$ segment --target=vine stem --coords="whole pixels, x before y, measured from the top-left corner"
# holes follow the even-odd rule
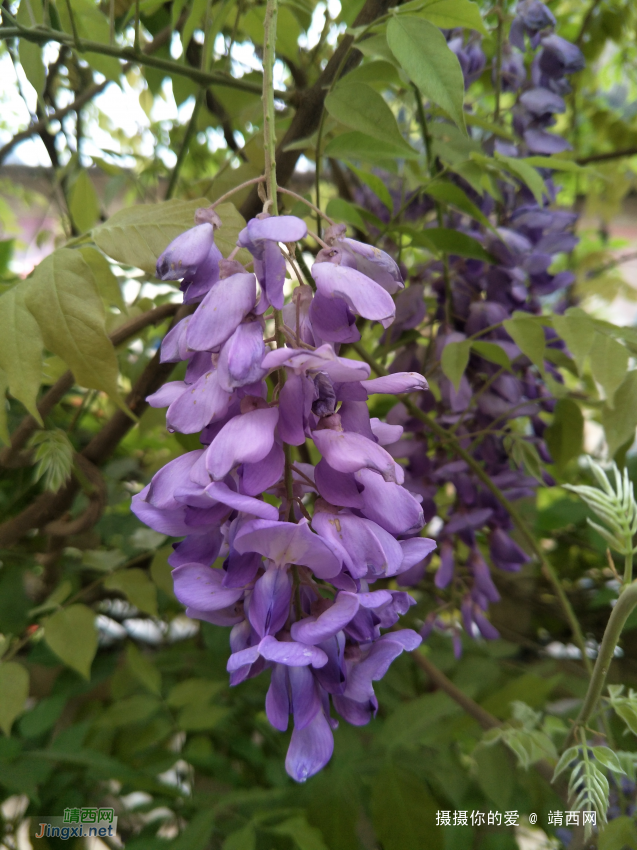
[[[531,531],[517,509],[506,497],[479,463],[462,446],[458,439],[451,435],[449,431],[428,416],[407,396],[398,396],[412,416],[423,422],[439,437],[450,443],[455,454],[462,458],[507,512],[539,562],[546,577],[553,587],[570,627],[575,641],[581,653],[583,662],[588,674],[592,674],[592,664],[586,652],[585,640],[575,613],[554,569],[538,545]],[[388,371],[371,356],[365,350],[358,342],[351,345],[379,376],[388,375]]]
[[[276,138],[273,75],[276,53],[276,37],[278,10],[278,0],[267,0],[264,24],[263,88],[264,128],[265,178],[267,193],[271,214],[278,215],[276,164]]]
[[[603,690],[610,665],[622,631],[627,619],[637,605],[637,580],[626,587],[619,597],[610,615],[599,650],[583,705],[569,737],[572,739],[575,735],[577,728],[585,726],[593,714]]]
[[[247,187],[255,184],[262,183],[267,179],[264,175],[250,179],[242,183],[225,193],[213,202],[211,206],[213,209],[218,205],[238,192]]]

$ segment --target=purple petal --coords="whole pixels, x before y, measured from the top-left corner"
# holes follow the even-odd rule
[[[356,318],[342,298],[329,298],[317,292],[309,308],[309,319],[311,323],[313,334],[323,341],[337,343],[349,343],[359,341],[361,337],[355,323]]]
[[[166,335],[162,341],[161,348],[161,362],[176,362],[184,360],[189,356],[189,351],[187,347],[186,340],[187,332],[192,316],[187,316],[175,325]]]
[[[205,621],[217,626],[228,627],[233,626],[244,620],[244,613],[241,604],[236,604],[214,611],[202,611],[188,606],[185,611],[186,615],[191,619],[196,619]]]
[[[389,254],[373,246],[346,237],[343,241],[355,256],[357,270],[381,285],[388,293],[393,294],[404,288],[403,278],[396,262]]]
[[[428,389],[428,384],[425,378],[421,374],[414,372],[400,372],[365,381],[363,386],[369,394],[378,393],[390,394],[407,393]]]
[[[263,218],[254,218],[249,221],[247,227],[239,233],[238,244],[244,247],[249,247],[249,244],[262,240],[268,240],[286,243],[294,242],[304,238],[307,234],[307,226],[303,220],[295,216],[271,216]]]
[[[232,396],[219,386],[218,373],[214,371],[208,371],[174,401],[169,406],[166,416],[168,426],[174,430],[187,434],[198,433],[214,419],[223,417],[227,411]]]
[[[190,349],[200,351],[211,351],[227,340],[246,316],[254,307],[256,300],[256,280],[254,274],[240,273],[221,280],[210,290],[193,315],[187,330],[187,344]]]
[[[398,572],[403,559],[403,554],[400,546],[393,536],[374,522],[345,513],[331,514],[324,512],[316,512],[313,519],[313,525],[322,537],[345,552],[345,565],[354,578],[362,578],[368,576],[394,575]]]
[[[291,641],[279,641],[270,635],[264,637],[259,646],[261,655],[268,660],[280,664],[291,667],[305,666],[309,665],[319,668],[327,664],[327,655],[317,647]]]
[[[203,450],[196,450],[182,455],[167,464],[154,475],[150,483],[147,501],[155,507],[166,509],[174,509],[180,506],[174,497],[175,490],[181,485],[190,483],[190,473],[193,467],[202,454]]]
[[[186,523],[186,507],[181,505],[173,509],[163,509],[154,507],[147,500],[151,485],[147,485],[141,492],[133,496],[131,503],[131,509],[141,522],[158,532],[173,537],[177,537],[189,534],[193,531]]]
[[[370,419],[370,426],[373,434],[377,440],[379,445],[384,446],[391,445],[399,441],[404,431],[403,426],[399,425],[391,425],[382,421],[377,418]]]
[[[314,394],[314,382],[305,375],[290,374],[287,378],[279,396],[279,435],[283,442],[297,446],[304,445],[306,438],[305,430],[312,405]]]
[[[417,537],[399,542],[403,553],[403,560],[400,569],[401,573],[413,567],[421,561],[437,548],[437,544],[435,540],[427,538]]]
[[[266,695],[265,706],[267,716],[269,721],[273,727],[282,732],[287,731],[290,711],[290,702],[288,690],[288,673],[285,667],[277,664],[272,669],[270,686]]]
[[[361,508],[363,504],[362,485],[358,487],[354,475],[336,471],[325,460],[321,459],[315,468],[315,481],[321,497],[331,504],[352,508]]]
[[[314,676],[307,666],[292,666],[289,671],[289,677],[291,689],[291,700],[295,729],[301,730],[309,724],[318,713],[322,713],[322,708]]]
[[[169,406],[174,401],[182,395],[189,386],[185,381],[175,381],[166,383],[156,392],[146,397],[147,403],[154,408],[160,408]]]
[[[378,474],[370,470],[362,469],[354,475],[356,483],[363,486],[361,511],[369,519],[375,522],[387,531],[394,535],[412,533],[420,530],[424,523],[423,511],[417,500],[405,488],[391,482],[387,482]]]
[[[331,758],[334,746],[332,730],[323,712],[319,711],[310,723],[302,729],[294,729],[287,754],[285,764],[287,773],[298,782],[304,782],[323,768]]]
[[[235,652],[229,657],[226,668],[228,672],[232,672],[238,670],[242,667],[253,663],[258,659],[260,654],[258,645]]]
[[[241,468],[242,491],[250,496],[256,496],[267,490],[279,481],[283,475],[285,458],[282,447],[275,441],[270,452],[260,461],[253,463],[244,463]]]
[[[204,534],[188,537],[180,543],[176,545],[174,550],[167,560],[171,567],[175,568],[187,564],[197,564],[208,567],[217,559],[222,543],[222,536],[220,530],[209,534]]]
[[[203,223],[189,229],[173,240],[157,260],[156,275],[160,280],[175,280],[192,275],[196,272],[197,268],[206,258],[213,243],[214,233],[213,225],[207,223]]]
[[[286,570],[270,567],[257,581],[250,599],[248,615],[250,622],[257,633],[261,637],[270,633],[276,633],[281,629],[287,620],[292,590],[291,580]],[[237,541],[235,537],[235,549]]]
[[[332,468],[342,473],[352,473],[365,468],[372,469],[380,473],[385,480],[401,483],[404,478],[404,474],[387,451],[377,444],[357,433],[326,429],[311,432],[313,439],[318,450]]]
[[[278,508],[261,500],[232,491],[224,482],[218,481],[212,483],[206,487],[206,493],[213,499],[241,512],[269,520],[277,520],[279,513]]]
[[[368,319],[381,322],[383,327],[387,327],[392,323],[395,316],[395,306],[392,298],[385,290],[368,277],[354,269],[341,265],[337,265],[327,262],[319,263],[312,265],[312,274],[316,282],[318,290],[322,295],[328,298],[340,297],[344,299],[353,312]]]
[[[317,644],[329,639],[343,629],[352,619],[356,614],[359,608],[359,600],[356,594],[345,593],[341,592],[337,596],[333,605],[317,617],[309,617],[294,623],[291,628],[291,634],[293,638],[306,644]]]
[[[220,387],[230,393],[235,387],[240,387],[260,381],[266,373],[261,366],[261,362],[265,353],[265,345],[263,341],[263,330],[259,322],[241,323],[232,336],[225,342],[221,351],[217,367]]]
[[[214,480],[221,480],[237,465],[244,462],[255,463],[267,456],[271,450],[274,442],[274,431],[278,418],[278,410],[274,408],[261,408],[236,416],[223,426],[206,451],[206,467]]]
[[[197,564],[190,564],[175,568],[172,572],[176,597],[183,604],[202,611],[213,611],[228,607],[238,600],[243,594],[243,588],[223,588],[222,583],[224,575],[222,570],[214,569]]]
[[[567,150],[573,149],[568,141],[561,137],[543,130],[533,129],[529,129],[524,132],[524,139],[528,147],[530,152],[542,155],[550,155],[560,153]]]
[[[306,519],[302,519],[299,523],[275,522],[264,520],[253,520],[246,523],[235,538],[234,547],[241,552],[255,551],[268,558],[281,567],[287,564],[296,564],[309,567],[320,578],[330,578],[340,571],[340,562],[318,535],[312,533]]]

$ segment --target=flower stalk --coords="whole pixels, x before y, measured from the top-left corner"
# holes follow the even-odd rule
[[[276,55],[276,37],[278,10],[278,0],[268,0],[266,7],[264,26],[263,86],[264,132],[265,169],[267,198],[270,205],[269,210],[272,215],[278,215],[276,165],[276,141],[273,72]]]

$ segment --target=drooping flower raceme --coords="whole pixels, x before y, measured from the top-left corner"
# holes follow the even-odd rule
[[[292,216],[258,216],[241,233],[237,244],[252,253],[255,274],[233,259],[222,259],[214,244],[214,229],[221,224],[211,211],[199,211],[196,226],[175,240],[158,260],[157,276],[176,280],[183,271],[185,300],[198,303],[195,312],[173,328],[162,342],[162,361],[188,361],[184,380],[167,383],[148,400],[154,407],[167,407],[167,428],[190,434],[199,433],[202,447],[170,461],[133,500],[133,512],[152,529],[182,539],[171,554],[175,592],[189,616],[231,628],[228,669],[233,686],[266,670],[271,675],[265,709],[272,726],[285,732],[292,714],[294,727],[285,765],[291,777],[301,782],[325,766],[333,750],[334,712],[355,725],[367,724],[379,707],[372,687],[401,652],[414,650],[422,640],[416,631],[392,628],[415,601],[407,592],[374,587],[415,567],[436,548],[434,541],[418,536],[424,524],[421,500],[403,487],[404,471],[387,449],[399,440],[403,428],[371,418],[366,403],[369,393],[403,393],[428,389],[421,374],[405,372],[371,380],[368,364],[338,356],[338,344],[360,338],[354,321],[357,315],[389,326],[396,315],[392,295],[404,286],[397,266],[386,253],[343,237],[344,228],[331,231],[311,270],[318,291],[300,285],[284,307],[285,259],[279,243],[291,244],[307,235],[304,221]],[[277,335],[289,341],[274,348],[264,342],[266,310],[277,309]],[[308,463],[307,442],[312,442],[321,458],[316,465]]]

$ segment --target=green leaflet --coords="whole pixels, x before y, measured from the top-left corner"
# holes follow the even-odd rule
[[[592,319],[580,308],[570,308],[563,316],[557,315],[552,315],[552,323],[555,330],[566,343],[581,375],[584,361],[592,346],[594,337],[594,325]]]
[[[315,827],[309,825],[303,816],[296,816],[286,820],[270,830],[275,834],[288,836],[293,839],[298,850],[329,850],[324,842],[320,831]]]
[[[11,734],[11,728],[14,721],[22,712],[29,692],[29,675],[26,669],[20,664],[13,662],[0,663],[0,727],[7,737]]]
[[[326,96],[325,107],[328,113],[343,125],[379,141],[388,143],[398,149],[403,148],[410,154],[412,149],[402,136],[393,113],[381,95],[370,86],[363,83],[345,83],[340,84]]]
[[[460,231],[442,227],[433,227],[414,232],[412,244],[428,248],[435,253],[447,253],[488,262],[492,262],[492,257],[477,240]]]
[[[623,381],[627,371],[629,354],[627,348],[606,334],[595,333],[591,350],[591,368],[594,379],[603,387],[608,407],[612,408],[616,391]]]
[[[42,420],[37,409],[36,400],[42,377],[42,337],[36,320],[25,304],[26,286],[18,284],[0,297],[0,366],[6,374],[9,390],[13,396],[21,402],[41,425]]]
[[[464,80],[458,59],[449,48],[443,35],[435,24],[420,18],[409,16],[397,16],[391,18],[387,26],[387,41],[391,50],[408,76],[424,95],[438,105],[447,113],[460,129],[465,130],[463,107],[464,97]]]
[[[158,616],[157,603],[157,589],[154,583],[150,581],[146,572],[138,567],[116,572],[106,578],[103,585],[108,589],[120,591],[126,596],[130,603],[141,610],[154,616]]]
[[[134,677],[148,690],[152,693],[159,696],[161,692],[161,675],[159,671],[147,655],[141,652],[134,643],[128,643],[126,647],[126,657],[127,665]]]
[[[495,160],[499,163],[507,170],[524,182],[532,192],[538,203],[542,205],[543,199],[546,189],[544,182],[541,176],[535,168],[527,163],[524,159],[517,159],[505,156],[496,152],[494,156]]]
[[[418,14],[441,29],[468,28],[479,32],[486,36],[490,35],[484,24],[477,4],[468,0],[435,0],[426,5]]]
[[[373,191],[391,213],[393,210],[393,201],[388,189],[382,179],[373,173],[359,169],[352,165],[348,166],[358,177],[362,181]]]
[[[118,369],[116,355],[105,329],[105,312],[91,270],[79,252],[65,247],[55,251],[40,263],[25,284],[25,305],[37,321],[46,347],[61,358],[73,372],[77,382],[86,387],[106,391],[114,400],[118,400]]]
[[[19,55],[20,63],[28,80],[31,84],[39,96],[43,94],[46,78],[46,73],[42,58],[42,50],[40,46],[21,38],[19,45]]]
[[[225,840],[222,846],[222,850],[255,850],[256,846],[256,833],[254,825],[249,822],[246,826],[230,834]]]
[[[8,446],[10,442],[10,434],[8,428],[8,403],[6,398],[6,394],[9,384],[8,377],[3,369],[0,368],[0,439],[4,444]]]
[[[495,229],[489,220],[467,196],[461,188],[450,182],[443,180],[436,180],[425,187],[424,192],[436,200],[450,205],[465,213],[481,223],[491,230]]]
[[[390,762],[387,767],[376,775],[372,789],[372,819],[375,830],[385,850],[441,850],[444,846],[443,830],[435,825],[435,815],[437,806],[423,782],[414,774],[398,765]]]
[[[478,340],[472,342],[472,349],[480,356],[486,360],[510,371],[512,370],[510,359],[502,347],[496,343],[486,341]]]
[[[446,344],[442,352],[441,359],[441,367],[444,374],[452,383],[457,393],[461,379],[467,366],[469,360],[471,345],[471,341],[467,340],[456,342],[450,342]]]
[[[613,457],[621,446],[634,436],[637,423],[637,371],[633,370],[628,373],[615,393],[613,409],[606,403],[602,410],[602,421],[608,445],[609,457]]]
[[[122,295],[118,279],[113,273],[107,260],[100,252],[93,248],[88,246],[84,246],[79,250],[91,270],[97,288],[102,298],[107,305],[116,307],[123,313],[128,313],[127,308]]]
[[[100,217],[100,203],[95,189],[87,171],[83,168],[79,173],[69,193],[69,211],[74,224],[80,233],[85,233],[91,230]]]
[[[349,224],[361,231],[366,231],[365,223],[356,205],[340,198],[332,198],[329,202],[326,208],[326,214],[337,221]]]
[[[360,131],[352,131],[341,134],[330,140],[323,152],[325,156],[341,159],[354,160],[361,160],[367,162],[376,162],[391,163],[392,171],[395,167],[393,162],[397,159],[418,159],[418,153],[407,146],[399,145],[392,142],[377,140]]]
[[[95,616],[93,611],[85,605],[77,603],[57,612],[44,621],[44,634],[46,642],[56,655],[68,666],[76,670],[86,679],[90,678],[91,665],[97,649],[98,638],[95,626]]]
[[[154,274],[157,260],[170,242],[186,230],[194,226],[194,216],[196,209],[209,206],[209,201],[203,198],[190,201],[174,199],[160,203],[138,205],[118,211],[103,224],[93,230],[94,241],[105,254],[122,264],[140,268],[150,274]],[[245,226],[245,222],[232,203],[224,203],[215,208],[222,221],[222,226],[215,234],[215,242],[226,257],[234,248],[239,231]]]
[[[563,468],[572,459],[579,456],[583,452],[584,419],[579,405],[571,399],[566,398],[558,400],[553,416],[553,420],[545,434],[547,444],[554,461],[559,468]]]
[[[524,355],[544,373],[544,367],[545,337],[542,325],[524,313],[515,312],[512,319],[503,322],[504,328],[518,346]]]

